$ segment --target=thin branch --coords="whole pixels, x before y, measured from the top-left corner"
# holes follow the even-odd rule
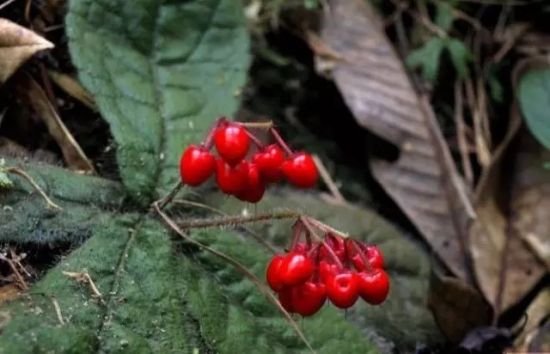
[[[456,131],[458,144],[462,162],[462,168],[467,182],[469,187],[472,188],[473,186],[473,172],[470,159],[469,154],[466,137],[466,132],[464,119],[463,104],[463,99],[461,87],[461,83],[457,81],[454,88],[454,97],[455,95],[454,104],[454,114]]]
[[[29,287],[26,282],[24,278],[20,273],[17,266],[13,260],[9,258],[4,254],[0,252],[0,260],[6,262],[12,271],[14,276],[16,280],[16,282],[20,289],[24,291],[29,289]]]
[[[43,198],[46,202],[48,208],[60,211],[63,210],[62,208],[51,200],[39,185],[35,182],[33,178],[24,171],[16,167],[8,167],[3,169],[4,171],[21,176],[29,182],[32,186]]]
[[[254,231],[248,227],[243,225],[240,225],[237,227],[243,230],[247,233],[251,235],[256,241],[266,248],[269,252],[273,254],[277,253],[277,250],[269,243],[263,238]],[[220,215],[229,216],[228,214],[216,208],[200,203],[181,199],[174,200],[174,204],[180,204],[200,208],[211,211]]]
[[[80,283],[84,283],[88,285],[92,293],[92,297],[97,298],[98,298],[103,305],[105,305],[105,302],[101,293],[93,281],[89,273],[85,272],[73,272],[63,271],[62,273],[68,277]]]
[[[321,178],[329,190],[336,201],[341,204],[347,204],[346,200],[340,192],[334,181],[325,166],[322,161],[317,155],[313,155],[314,160],[321,177]]]

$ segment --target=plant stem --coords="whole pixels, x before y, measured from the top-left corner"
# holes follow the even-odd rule
[[[282,138],[276,129],[272,128],[269,129],[269,130],[273,137],[281,148],[285,151],[288,156],[289,154],[289,156],[293,154],[293,152],[290,148]]]
[[[282,219],[297,218],[301,216],[298,212],[287,210],[283,210],[281,211],[274,211],[270,213],[266,213],[247,216],[230,216],[215,218],[187,220],[178,222],[178,226],[182,229],[204,228],[224,226],[234,224],[232,225],[237,225],[249,223],[260,222],[268,220],[275,220]]]
[[[24,171],[16,167],[9,167],[4,169],[6,172],[18,175],[22,177],[28,181],[32,186],[42,197],[46,203],[48,208],[60,211],[63,210],[62,208],[51,200],[39,185],[35,182],[33,178]]]
[[[271,129],[274,125],[272,121],[270,119],[269,121],[261,122],[240,122],[238,123],[247,128],[252,128],[252,129],[256,128],[261,129]]]
[[[173,188],[168,194],[161,199],[153,203],[159,204],[158,205],[161,210],[162,209],[172,200],[181,189],[183,186],[183,184],[180,180]]]

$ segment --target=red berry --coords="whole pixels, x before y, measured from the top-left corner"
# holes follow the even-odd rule
[[[224,193],[229,194],[237,194],[244,190],[246,186],[248,175],[248,171],[247,162],[243,161],[237,165],[233,167],[228,164],[222,159],[217,159],[216,164],[216,179],[218,186]]]
[[[293,286],[297,285],[302,284],[310,278],[313,273],[314,266],[312,260],[305,255],[300,253],[294,252],[289,252],[285,257],[284,262],[282,266],[282,275],[283,281],[286,286]]]
[[[321,260],[319,263],[319,276],[322,282],[327,283],[328,279],[338,274],[339,270],[338,266],[335,264],[331,264],[330,262]]]
[[[278,145],[274,144],[268,146],[261,151],[254,154],[252,159],[254,163],[258,166],[261,175],[263,179],[266,183],[270,183],[277,182],[282,178],[281,166],[285,160],[284,152]]]
[[[389,292],[389,278],[387,274],[384,270],[376,268],[369,272],[361,272],[357,274],[357,280],[360,296],[367,302],[371,304],[380,304],[386,299]]]
[[[371,268],[375,268],[384,269],[384,264],[383,255],[381,251],[378,247],[370,245],[359,244],[360,249],[363,254],[359,254],[353,247],[348,247],[348,251],[351,255],[351,259],[356,269],[360,271],[366,270],[370,270]],[[370,267],[365,265],[365,259],[370,265]]]
[[[293,304],[293,288],[289,287],[290,288],[283,288],[278,294],[279,301],[283,307],[284,308],[290,313],[294,313],[295,312]]]
[[[324,243],[320,250],[320,255],[321,259],[325,259],[332,260],[333,256],[332,256],[327,248],[330,247],[335,255],[339,258],[339,260],[343,262],[345,260],[346,254],[345,241],[340,237],[338,237],[332,234],[328,234],[325,238]]]
[[[292,184],[297,187],[304,188],[310,188],[314,186],[318,178],[318,174],[316,165],[311,155],[302,152],[294,155],[284,162],[281,167],[284,177]]]
[[[301,285],[292,288],[292,306],[293,310],[303,316],[310,316],[317,312],[323,305],[326,299],[326,288],[324,284],[320,283],[316,283],[308,281]]]
[[[334,275],[336,276],[329,277],[326,283],[327,296],[334,305],[343,309],[351,307],[356,301],[359,295],[358,283],[354,272],[347,272],[347,271]]]
[[[240,125],[232,123],[225,123],[216,130],[214,137],[214,143],[219,154],[226,162],[232,166],[236,165],[245,157],[248,152],[250,141],[246,128]]]
[[[207,180],[213,173],[215,169],[215,158],[211,153],[202,147],[198,147],[194,145],[187,147],[182,155],[180,162],[180,174],[183,183],[192,186],[196,186],[201,184]]]
[[[281,255],[275,255],[270,262],[266,271],[266,278],[269,285],[274,291],[280,291],[284,286],[282,275],[282,266],[284,262],[285,257]]]
[[[265,186],[263,182],[260,177],[260,173],[255,163],[248,163],[247,180],[246,187],[240,192],[236,196],[240,199],[252,203],[256,203],[261,200],[265,192]]]

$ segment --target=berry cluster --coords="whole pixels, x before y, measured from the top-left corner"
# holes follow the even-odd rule
[[[378,247],[365,244],[349,238],[345,239],[329,232],[322,242],[313,243],[306,233],[307,242],[295,242],[299,236],[295,237],[290,251],[283,255],[275,255],[269,264],[266,273],[267,281],[270,287],[278,293],[280,304],[290,313],[297,313],[303,316],[310,316],[317,312],[323,305],[327,298],[336,306],[343,309],[353,306],[359,297],[368,303],[374,305],[382,303],[386,298],[389,292],[389,278],[384,269],[383,255]]]
[[[201,145],[191,145],[184,150],[180,162],[180,173],[183,184],[197,186],[203,183],[215,174],[218,187],[223,192],[244,201],[256,203],[263,197],[267,184],[279,182],[284,178],[294,186],[302,188],[310,188],[314,186],[318,178],[317,168],[311,155],[304,152],[293,152],[283,140],[273,127],[269,127],[269,131],[275,140],[273,144],[266,146],[249,131],[244,123],[232,122],[220,117]],[[256,148],[250,159],[245,160],[251,149],[253,144]],[[210,151],[214,145],[218,155],[217,157]]]

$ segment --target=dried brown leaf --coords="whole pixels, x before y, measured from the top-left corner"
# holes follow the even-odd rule
[[[496,314],[501,313],[519,301],[539,282],[546,272],[546,266],[532,251],[523,239],[534,236],[547,247],[549,241],[547,233],[550,228],[550,171],[544,169],[543,165],[544,161],[550,159],[550,153],[525,132],[521,137],[521,141],[512,158],[511,164],[504,160],[494,166],[491,175],[484,180],[485,186],[480,193],[476,210],[478,217],[472,226],[470,239],[475,271],[479,286],[489,302],[495,307]],[[512,173],[508,173],[512,167]]]
[[[46,125],[51,136],[55,139],[61,150],[65,161],[70,169],[86,173],[96,173],[93,165],[87,157],[71,133],[67,128],[59,116],[55,108],[48,98],[45,92],[36,81],[29,77],[22,77],[19,87],[19,93],[36,112]]]
[[[13,283],[6,285],[0,287],[0,305],[2,305],[7,302],[11,301],[17,298],[21,295],[21,291],[18,286]]]
[[[19,67],[23,63],[38,51],[55,47],[52,43],[30,30],[20,26],[6,19],[0,18],[0,84],[5,82]]]
[[[401,154],[395,164],[377,161],[372,164],[373,173],[379,182],[416,226],[450,270],[463,279],[470,279],[471,272],[466,254],[467,220],[474,216],[473,209],[456,170],[428,102],[418,97],[400,60],[386,37],[380,20],[364,0],[328,1],[328,8],[323,23],[321,37],[324,42],[342,61],[320,56],[318,60],[333,60],[332,65],[322,65],[332,68],[332,75],[340,91],[359,124],[393,143],[400,148]]]
[[[69,95],[88,107],[93,110],[97,110],[96,106],[95,101],[89,92],[83,88],[81,84],[74,78],[66,74],[53,71],[48,71],[50,78],[62,89]]]
[[[518,352],[525,352],[529,351],[531,345],[538,333],[542,330],[542,323],[550,314],[550,287],[547,287],[542,290],[532,302],[526,310],[527,320],[520,335],[516,338],[514,350]]]
[[[449,340],[456,343],[463,339],[466,334],[471,330],[475,328],[488,325],[491,321],[492,311],[490,305],[484,300],[483,296],[478,290],[461,280],[456,278],[434,274],[430,282],[430,291],[428,300],[428,304],[434,316],[439,327]]]

